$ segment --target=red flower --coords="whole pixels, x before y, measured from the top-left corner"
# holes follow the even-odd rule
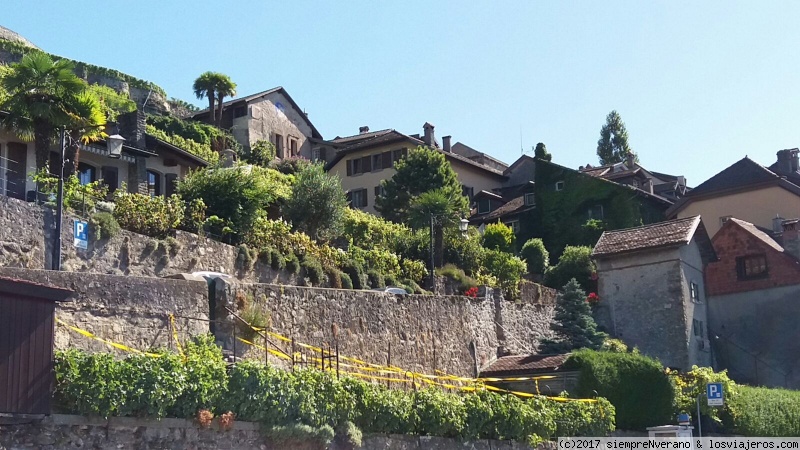
[[[478,294],[478,288],[476,287],[472,287],[468,289],[463,293],[465,294],[463,295],[475,298],[476,298]]]
[[[597,304],[600,300],[599,296],[595,293],[593,292],[589,294],[586,300],[588,303],[593,304]]]

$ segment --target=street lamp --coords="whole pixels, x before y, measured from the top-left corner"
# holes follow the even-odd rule
[[[60,141],[60,169],[57,196],[55,232],[55,239],[52,257],[52,270],[61,271],[61,252],[62,240],[61,236],[63,216],[63,201],[65,154],[67,139],[71,139],[67,133],[66,129],[62,129]],[[108,157],[114,159],[119,159],[121,156],[122,147],[125,140],[121,135],[115,134],[106,139],[108,153]]]

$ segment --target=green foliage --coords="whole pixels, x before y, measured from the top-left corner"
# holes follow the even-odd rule
[[[207,207],[207,214],[218,217],[222,221],[210,226],[210,232],[219,236],[225,236],[232,243],[244,242],[255,226],[257,218],[264,216],[268,207],[276,201],[287,198],[290,192],[290,179],[275,171],[254,166],[239,166],[232,168],[201,169],[192,172],[182,181],[178,183],[178,192],[188,203],[200,198]],[[257,249],[265,245],[255,245]]]
[[[295,176],[295,181],[292,187],[292,192],[283,208],[285,215],[292,223],[294,228],[309,235],[312,239],[326,241],[339,236],[343,220],[347,202],[339,177],[327,174],[322,164],[311,164],[302,168]]]
[[[607,335],[597,331],[597,326],[592,316],[591,308],[586,300],[586,294],[580,287],[576,280],[572,279],[564,286],[563,291],[558,294],[556,301],[556,311],[551,328],[557,333],[558,341],[544,340],[540,349],[540,353],[565,353],[577,349],[586,348],[596,350],[602,346]]]
[[[559,289],[573,279],[577,280],[582,289],[592,292],[594,291],[593,286],[592,275],[595,271],[595,265],[591,258],[592,247],[587,247],[567,246],[561,256],[557,265],[552,267],[546,272],[544,280],[545,285],[552,288]]]
[[[299,274],[300,270],[300,262],[297,256],[293,253],[289,253],[285,258],[285,269],[289,272],[293,274]]]
[[[516,299],[519,295],[519,284],[526,271],[526,266],[524,261],[517,257],[505,252],[494,250],[486,250],[484,254],[484,266],[488,272],[498,280],[500,286],[504,291],[506,299]]]
[[[371,288],[375,289],[376,288],[381,288],[386,286],[384,278],[382,274],[376,270],[370,269],[367,273],[368,282]]]
[[[244,149],[242,157],[247,163],[257,165],[263,167],[269,167],[270,163],[276,158],[276,149],[274,144],[267,140],[258,140],[251,146]]]
[[[451,264],[448,264],[436,270],[436,275],[449,278],[459,284],[458,289],[459,293],[462,294],[467,290],[478,285],[475,280],[465,274],[465,271]]]
[[[180,227],[182,229],[194,233],[202,232],[202,227],[206,221],[206,210],[207,208],[204,202],[201,198],[195,198],[188,202],[187,203],[183,221],[181,222]]]
[[[466,421],[467,411],[462,397],[444,393],[440,388],[431,387],[416,392],[414,408],[417,416],[417,430],[420,434],[448,437],[458,437],[462,435]]]
[[[597,154],[601,165],[613,164],[624,161],[628,156],[633,154],[628,142],[628,134],[624,123],[616,110],[612,110],[606,117],[606,122],[601,129],[601,136],[597,144]]]
[[[303,261],[301,265],[304,270],[306,275],[314,285],[318,285],[322,284],[325,279],[325,274],[323,269],[319,261],[315,259],[310,257],[306,257]]]
[[[735,433],[746,436],[777,437],[800,437],[800,391],[780,389],[771,389],[763,387],[736,386],[733,395],[729,395],[730,387],[726,386],[725,399],[726,405],[725,410],[726,416],[726,428]]]
[[[136,104],[127,93],[121,93],[108,86],[96,84],[91,84],[86,88],[95,95],[99,101],[104,114],[108,120],[116,121],[119,114],[130,113],[137,109]]]
[[[214,126],[193,120],[186,120],[170,115],[147,115],[147,125],[161,132],[152,134],[164,135],[168,138],[158,137],[180,147],[176,142],[184,142],[185,145],[193,148],[213,159],[208,159],[202,155],[187,148],[184,148],[214,164],[218,159],[218,155],[214,148],[214,144],[221,142],[223,148],[228,148],[240,151],[241,147],[230,132],[222,130]]]
[[[226,388],[227,380],[222,354],[210,336],[200,336],[194,341],[186,344],[183,358],[175,354],[163,353],[156,357],[135,355],[122,359],[116,359],[110,354],[88,354],[75,349],[57,352],[55,359],[56,387],[54,399],[58,408],[70,413],[107,417],[111,416],[190,417],[200,408],[214,410]]]
[[[534,151],[534,157],[546,161],[552,161],[552,156],[547,150],[545,144],[540,142],[535,146]]]
[[[420,261],[407,259],[400,259],[400,276],[406,279],[412,280],[413,282],[418,283],[422,281],[426,277],[428,272],[424,263]]]
[[[91,228],[98,239],[110,239],[119,234],[121,227],[112,214],[107,212],[99,212],[92,215],[90,219]]]
[[[485,254],[485,250],[481,243],[481,236],[479,231],[473,227],[469,227],[466,239],[458,229],[448,229],[444,231],[444,249],[443,262],[453,264],[465,270],[465,272],[474,276],[479,271],[483,268]]]
[[[620,429],[635,430],[642,430],[649,426],[654,426],[670,422],[673,418],[673,388],[661,364],[656,360],[639,354],[629,353],[600,352],[589,350],[580,350],[573,353],[564,365],[564,370],[576,370],[580,371],[576,395],[580,397],[590,397],[596,395],[607,398],[616,409],[616,424]]]
[[[341,425],[337,429],[335,439],[337,443],[337,448],[340,448],[344,450],[348,450],[362,447],[362,440],[363,436],[362,431],[352,422],[348,421]]]
[[[428,191],[441,190],[446,198],[454,200],[449,206],[456,215],[463,216],[469,212],[468,199],[462,195],[462,189],[456,174],[442,152],[422,147],[418,147],[409,152],[408,156],[396,162],[394,167],[396,172],[392,178],[383,182],[384,194],[378,197],[376,201],[376,208],[383,217],[394,222],[401,223],[408,221],[411,215],[411,207],[413,199]]]
[[[312,164],[312,162],[305,158],[297,156],[297,157],[284,158],[277,161],[273,161],[270,167],[286,175],[293,175],[299,173],[304,168]]]
[[[549,266],[549,253],[545,247],[543,241],[538,238],[533,238],[524,243],[520,252],[520,255],[526,262],[528,272],[532,274],[545,274]]]
[[[269,251],[270,257],[270,264],[273,270],[280,270],[284,269],[286,265],[286,261],[283,255],[276,249],[270,247]]]
[[[726,371],[716,373],[711,367],[701,367],[693,366],[691,371],[683,373],[666,369],[674,390],[674,413],[694,413],[696,406],[696,400],[700,395],[704,395],[706,391],[706,385],[711,382],[719,382],[723,383],[724,396],[726,400],[732,398],[737,387],[735,382],[729,379]],[[701,402],[701,413],[718,424],[722,425],[722,419],[719,408],[707,406],[707,402]]]
[[[376,248],[398,253],[401,246],[411,238],[412,231],[406,226],[394,223],[372,214],[353,208],[346,208],[344,213],[342,230],[344,238],[350,240],[363,248]]]
[[[259,305],[254,302],[249,301],[241,311],[237,314],[250,326],[237,322],[237,326],[238,334],[245,339],[252,341],[256,340],[259,334],[253,327],[261,329],[269,327],[271,323],[271,314],[267,311],[263,305]]]
[[[335,436],[334,430],[329,424],[318,428],[313,427],[303,424],[295,423],[283,426],[276,426],[270,429],[266,430],[266,435],[269,442],[276,448],[309,448],[309,450],[324,450],[328,448]],[[309,447],[309,442],[316,444]]]
[[[482,240],[482,245],[486,248],[492,250],[496,250],[504,252],[512,252],[515,237],[512,228],[501,222],[486,225]]]
[[[168,134],[150,124],[146,124],[146,133],[151,135],[156,138],[173,145],[198,157],[212,164],[216,164],[219,160],[219,153],[215,152],[210,145],[197,142],[191,139],[186,139],[178,135]]]
[[[342,266],[342,271],[349,276],[354,289],[367,289],[367,282],[366,275],[364,272],[363,265],[352,259],[347,259]]]
[[[339,274],[341,282],[341,287],[344,289],[353,289],[354,287],[353,282],[349,274],[344,272],[340,272]]]
[[[620,353],[624,353],[628,352],[628,347],[622,340],[610,338],[606,338],[603,342],[601,350],[606,351]]]
[[[101,181],[97,181],[82,185],[77,177],[73,175],[65,178],[64,182],[63,191],[64,206],[69,209],[81,215],[84,211],[91,212],[95,210],[98,202],[103,200],[107,197],[108,187]],[[34,173],[31,178],[39,187],[39,191],[43,193],[50,199],[55,200],[58,187],[58,177],[50,175],[46,168]]]
[[[181,223],[184,218],[184,204],[176,194],[168,198],[160,196],[151,197],[147,195],[126,193],[120,189],[115,192],[115,202],[114,217],[122,228],[138,233],[154,237],[164,237]]]

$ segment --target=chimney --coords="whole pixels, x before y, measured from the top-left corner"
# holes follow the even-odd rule
[[[142,149],[146,149],[145,131],[146,125],[146,116],[143,110],[137,109],[138,110],[119,115],[117,121],[118,133],[126,139],[126,145]]]
[[[361,126],[359,129],[359,134],[364,134],[370,131],[368,126]]]
[[[238,157],[235,151],[231,149],[226,149],[222,151],[220,160],[221,162],[221,166],[225,168],[229,168],[235,166],[236,160],[237,162]]]
[[[447,135],[449,136],[446,136],[442,137],[443,145],[443,150],[446,152],[451,152],[451,136]]]
[[[434,131],[434,125],[427,122],[423,126],[424,132],[423,139],[422,139],[425,145],[432,148],[434,147],[435,140]]]
[[[791,220],[786,220],[782,222],[783,234],[782,233],[784,251],[797,259],[800,259],[800,219],[793,219]]]
[[[777,172],[783,173],[798,172],[798,153],[800,150],[796,149],[786,149],[777,151]]]
[[[779,216],[781,215],[777,214],[776,213],[776,217],[772,219],[772,229],[774,233],[782,233],[783,229],[783,223],[785,219]]]
[[[631,170],[635,168],[635,155],[631,152],[626,156],[626,160],[625,162],[628,169]]]
[[[643,191],[644,190],[652,195],[654,192],[653,186],[654,188],[653,180],[648,178],[644,183],[643,187]]]

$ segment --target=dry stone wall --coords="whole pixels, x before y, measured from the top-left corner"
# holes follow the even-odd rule
[[[134,418],[112,418],[106,419],[56,414],[34,423],[11,425],[0,425],[0,450],[11,450],[35,448],[45,450],[63,450],[79,448],[110,448],[122,450],[145,449],[170,449],[303,450],[317,447],[310,442],[276,445],[270,442],[257,423],[236,421],[229,431],[220,431],[216,421],[207,429],[200,428],[195,422],[182,419],[169,419],[153,420]],[[526,445],[511,441],[497,441],[483,440],[464,442],[452,439],[425,436],[372,435],[363,437],[361,450],[532,450]],[[544,444],[539,449],[552,449],[554,445]]]

